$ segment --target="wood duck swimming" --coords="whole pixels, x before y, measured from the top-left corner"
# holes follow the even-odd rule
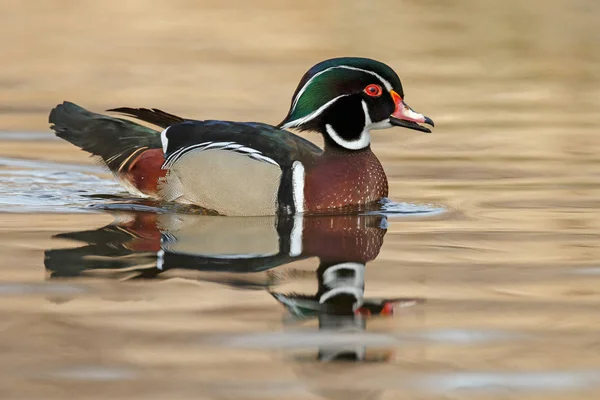
[[[431,131],[419,123],[434,124],[431,119],[412,110],[404,101],[405,96],[400,79],[390,67],[375,60],[363,58],[335,58],[316,64],[302,78],[292,98],[290,109],[284,120],[276,126],[261,123],[186,119],[156,109],[134,108],[118,108],[109,110],[162,127],[162,132],[125,119],[92,113],[68,101],[51,110],[49,121],[56,135],[100,158],[131,193],[162,200],[195,205],[221,214],[243,216],[326,212],[346,208],[359,208],[376,202],[388,195],[388,183],[383,167],[370,148],[371,130],[398,126],[425,132]],[[324,150],[287,130],[316,131],[324,136]]]

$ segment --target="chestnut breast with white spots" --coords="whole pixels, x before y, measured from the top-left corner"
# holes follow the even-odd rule
[[[305,211],[321,211],[329,209],[351,206],[363,205],[375,202],[388,195],[388,181],[382,166],[376,156],[375,156],[369,148],[359,151],[330,154],[325,153],[319,160],[306,171],[304,197]]]

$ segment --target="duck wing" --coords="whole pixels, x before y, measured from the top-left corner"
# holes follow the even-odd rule
[[[161,185],[161,197],[167,200],[193,204],[227,215],[272,215],[276,213],[288,214],[302,211],[300,197],[294,195],[299,189],[294,187],[294,168],[302,167],[302,191],[304,167],[314,163],[322,151],[318,146],[290,132],[263,123],[218,121],[189,121],[168,127],[161,135],[165,161],[162,168],[168,171]]]

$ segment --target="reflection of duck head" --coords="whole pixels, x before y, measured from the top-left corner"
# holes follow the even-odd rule
[[[307,295],[295,293],[286,294],[271,292],[274,297],[283,305],[296,322],[317,317],[319,330],[333,333],[338,332],[360,332],[366,329],[367,318],[373,316],[392,316],[396,307],[414,303],[415,299],[377,299],[364,297],[365,279],[365,264],[356,262],[326,263],[322,262],[317,271],[318,283],[317,293],[313,295]],[[366,346],[359,344],[319,346],[318,359],[322,361],[383,361],[391,358],[393,353],[389,351],[383,354],[376,354],[372,357],[366,357]]]

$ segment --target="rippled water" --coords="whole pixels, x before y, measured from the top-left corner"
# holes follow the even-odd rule
[[[117,9],[103,2],[75,4],[56,0],[34,9],[25,2],[0,2],[0,45],[7,60],[0,69],[0,288],[0,398],[13,399],[165,399],[596,399],[600,393],[600,246],[600,50],[599,3],[591,0],[510,1],[372,1],[278,3],[262,1],[227,5],[216,2],[125,2]],[[47,127],[47,110],[67,98],[96,111],[119,106],[159,107],[183,116],[280,122],[297,81],[307,67],[322,59],[341,55],[362,55],[384,60],[399,71],[411,106],[436,120],[432,135],[394,129],[373,133],[373,150],[382,161],[390,182],[390,199],[378,209],[358,215],[287,218],[231,218],[183,213],[177,207],[130,198],[103,169],[71,146],[55,139]]]
[[[596,251],[597,231],[531,229],[531,223],[495,229],[493,219],[462,209],[387,201],[380,210],[360,215],[238,218],[177,213],[163,206],[127,198],[101,170],[56,163],[31,164],[4,160],[2,205],[4,226],[0,231],[5,260],[0,296],[4,296],[2,338],[8,363],[2,386],[12,394],[23,386],[36,393],[51,382],[53,397],[74,389],[81,393],[124,393],[126,387],[136,387],[135,397],[159,397],[197,390],[210,398],[311,398],[379,398],[384,395],[425,397],[500,398],[542,395],[560,398],[594,393],[600,385],[600,370],[594,349],[598,346],[598,264],[585,259]],[[519,208],[496,205],[489,209],[519,221]],[[598,210],[586,206],[566,209],[580,218]],[[562,211],[540,205],[546,215],[560,216]],[[548,252],[531,256],[539,246]]]

